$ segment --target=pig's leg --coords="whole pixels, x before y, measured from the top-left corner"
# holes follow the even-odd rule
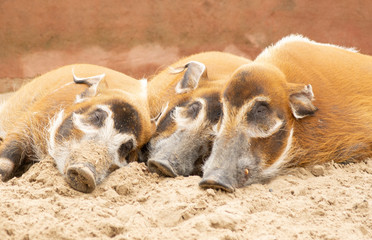
[[[22,161],[24,157],[24,150],[20,141],[14,140],[7,141],[7,139],[1,144],[0,149],[0,176],[2,180],[2,181],[6,181],[10,179],[14,174],[17,169],[22,163]]]

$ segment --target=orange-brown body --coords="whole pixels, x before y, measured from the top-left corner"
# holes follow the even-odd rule
[[[330,161],[339,162],[356,162],[372,156],[372,57],[355,52],[348,49],[344,49],[330,45],[320,45],[310,42],[294,41],[272,51],[270,58],[263,55],[255,60],[259,63],[272,64],[280,69],[285,76],[288,83],[305,84],[311,84],[314,95],[312,104],[318,109],[313,115],[302,119],[292,118],[294,129],[294,136],[298,150],[296,156],[292,159],[291,164],[297,165],[316,164]]]
[[[211,149],[211,144],[214,138],[213,126],[217,124],[220,118],[221,112],[220,95],[222,90],[234,71],[242,65],[251,62],[250,60],[227,53],[217,52],[203,52],[182,59],[171,65],[170,68],[163,71],[151,79],[149,83],[149,102],[152,117],[160,116],[157,119],[157,130],[150,142],[150,151],[149,164],[150,170],[159,170],[164,174],[169,176],[197,174],[201,175],[201,165],[209,154]]]
[[[148,88],[148,97],[151,113],[151,117],[155,117],[160,113],[167,102],[173,102],[171,101],[179,102],[178,98],[187,97],[194,94],[196,90],[199,91],[211,89],[222,86],[226,83],[226,78],[229,78],[234,71],[241,65],[251,62],[249,59],[231,54],[222,52],[212,51],[208,52],[204,52],[185,57],[172,64],[162,71],[149,79]],[[177,85],[182,79],[184,76],[183,71],[178,72],[170,69],[176,69],[183,68],[188,62],[196,61],[204,64],[207,70],[202,76],[197,86],[193,89],[186,91],[182,94],[177,93],[175,89]]]
[[[243,66],[236,71],[223,92],[223,117],[210,157],[204,167],[204,176],[200,186],[220,188],[230,191],[235,187],[241,187],[252,183],[265,181],[281,173],[286,167],[322,163],[329,161],[342,162],[355,162],[372,156],[372,57],[357,53],[352,50],[328,44],[320,44],[300,36],[292,35],[265,50],[250,64]]]
[[[34,79],[12,95],[0,108],[0,136],[2,140],[0,147],[0,172],[3,180],[10,179],[20,166],[28,162],[41,160],[47,155],[51,155],[55,160],[60,171],[65,174],[69,159],[72,150],[88,146],[94,151],[94,145],[106,146],[103,151],[111,158],[107,167],[112,169],[112,165],[121,166],[126,164],[126,158],[135,158],[135,154],[138,148],[148,141],[153,131],[147,102],[146,83],[137,80],[118,72],[99,66],[84,64],[77,64],[59,68]],[[126,145],[134,145],[127,153],[117,157],[115,150],[126,139],[126,135],[134,136],[131,143]],[[87,81],[83,79],[80,83],[74,82],[73,71],[81,78],[104,74],[101,78]],[[110,170],[106,169],[101,173],[97,173],[99,177],[98,183]],[[119,109],[120,114],[124,112],[128,114],[122,118],[115,109]],[[83,191],[91,191],[95,187],[88,189],[77,189]],[[106,133],[105,140],[100,137],[102,133]],[[114,147],[110,141],[115,142],[114,138],[118,141]],[[131,127],[124,129],[123,125]],[[121,107],[130,109],[120,109]]]

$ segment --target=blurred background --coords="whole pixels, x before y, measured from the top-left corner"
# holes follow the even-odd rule
[[[49,0],[0,0],[0,93],[15,90],[26,80],[61,66],[76,63],[91,63],[108,67],[137,78],[149,77],[181,57],[202,51],[215,50],[228,52],[254,59],[264,48],[291,33],[298,33],[317,41],[357,48],[362,53],[372,55],[372,1],[362,0],[225,0],[162,0],[65,0],[61,1]]]

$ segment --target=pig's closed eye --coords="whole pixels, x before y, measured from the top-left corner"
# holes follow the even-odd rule
[[[267,114],[269,110],[267,105],[261,104],[263,105],[260,105],[256,108],[255,113],[256,116],[259,117],[263,117]]]
[[[119,149],[119,155],[122,157],[126,157],[128,154],[133,148],[134,147],[133,140],[130,140],[126,142],[121,145]]]
[[[259,120],[266,119],[270,112],[270,108],[268,103],[266,102],[256,102],[256,103],[252,109],[252,110],[247,113],[247,115],[248,121]]]
[[[96,110],[90,114],[89,119],[89,123],[90,123],[95,126],[100,127],[102,127],[105,119],[106,119],[108,115],[107,112],[101,109],[98,109]]]
[[[195,119],[199,113],[200,110],[202,106],[203,105],[199,102],[198,101],[191,103],[187,108],[186,112],[186,116],[190,118]]]

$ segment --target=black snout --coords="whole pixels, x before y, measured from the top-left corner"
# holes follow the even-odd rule
[[[151,172],[155,172],[159,174],[171,177],[176,177],[177,175],[174,170],[172,166],[170,165],[169,161],[165,160],[157,160],[151,159],[149,160],[148,161],[148,167]]]
[[[227,192],[231,192],[230,193],[234,192],[234,188],[230,183],[227,178],[226,178],[223,176],[211,176],[207,177],[203,177],[203,178],[199,184],[200,187],[205,188],[221,189]]]

